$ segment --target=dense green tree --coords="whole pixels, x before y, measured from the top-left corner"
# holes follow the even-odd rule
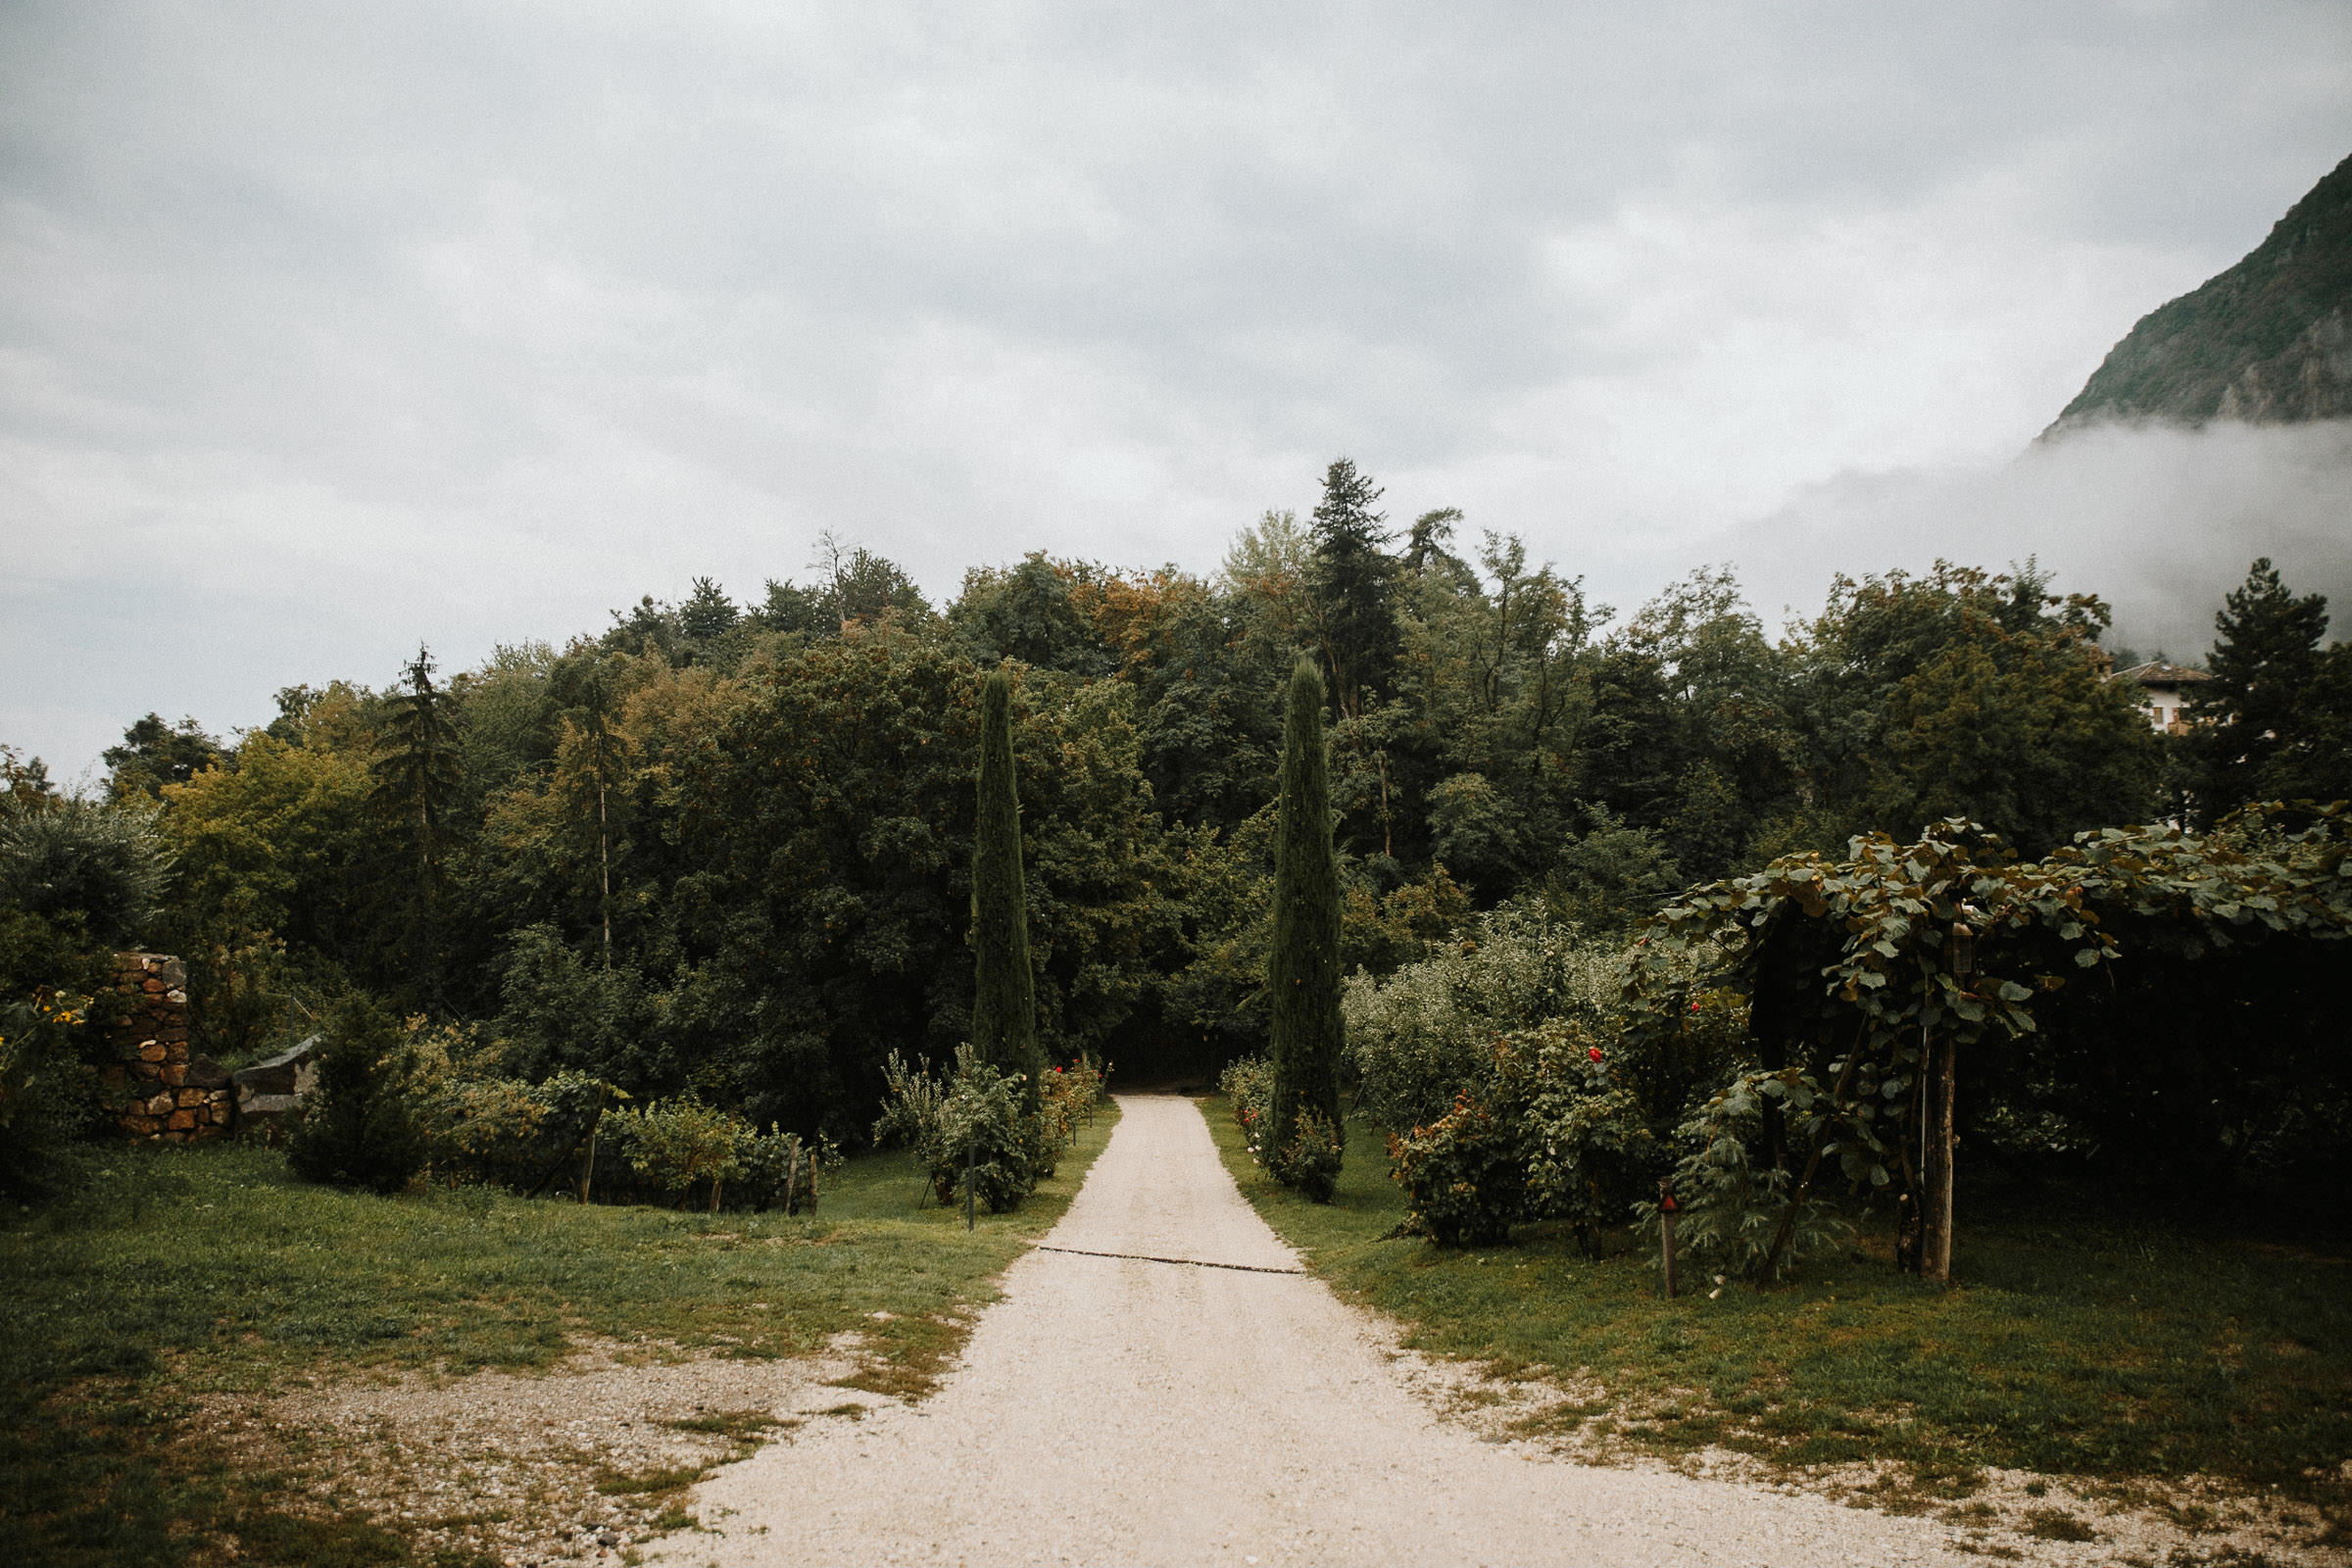
[[[32,810],[45,809],[59,799],[44,760],[38,756],[25,760],[17,747],[0,744],[0,815],[18,814]]]
[[[135,942],[155,917],[172,875],[172,855],[157,830],[158,808],[143,805],[120,806],[68,799],[49,808],[0,817],[0,900],[54,925],[69,926],[91,943],[107,948]]]
[[[1829,606],[1796,653],[1806,721],[1809,781],[1829,838],[1875,828],[1905,834],[1947,816],[1965,816],[1993,828],[2029,854],[2043,854],[2086,828],[2144,820],[2155,808],[2162,754],[2132,691],[2106,678],[2109,662],[2094,639],[2109,621],[2106,607],[2092,596],[2054,596],[2034,564],[1997,576],[1940,562],[1932,573],[1838,580]]]
[[[138,796],[159,800],[164,786],[184,782],[198,772],[220,764],[225,754],[219,740],[206,732],[194,717],[185,717],[176,725],[169,725],[152,710],[126,729],[122,743],[107,749],[101,754],[110,770],[109,795],[119,801]]]
[[[1274,1067],[1272,1169],[1318,1200],[1328,1200],[1340,1165],[1336,1147],[1320,1161],[1312,1146],[1340,1125],[1339,1076],[1344,1048],[1340,969],[1341,893],[1332,837],[1323,729],[1324,684],[1313,665],[1301,660],[1289,684],[1273,892],[1273,930],[1265,976],[1269,1000],[1269,1046]]]
[[[1019,1097],[1027,1108],[1035,1110],[1044,1061],[1038,1044],[1034,979],[1031,964],[1021,849],[1021,827],[1011,731],[1011,680],[1006,669],[991,669],[982,683],[976,811],[973,840],[971,942],[975,984],[970,1041],[982,1058],[1009,1076],[1022,1075]]]
[[[963,591],[947,617],[971,645],[976,658],[985,664],[1007,658],[1029,664],[1090,677],[1108,673],[1113,663],[1072,594],[1076,570],[1056,564],[1038,551],[1007,571],[975,569],[966,575]]]

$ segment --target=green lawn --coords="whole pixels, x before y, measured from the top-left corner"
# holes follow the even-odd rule
[[[1566,1238],[1534,1231],[1513,1247],[1448,1253],[1421,1240],[1380,1241],[1405,1214],[1377,1137],[1353,1124],[1335,1202],[1317,1206],[1283,1190],[1251,1163],[1222,1100],[1202,1101],[1229,1168],[1257,1209],[1341,1292],[1404,1322],[1414,1348],[1489,1360],[1505,1376],[1539,1366],[1595,1373],[1609,1390],[1606,1403],[1554,1418],[1643,1450],[1670,1453],[1713,1443],[1800,1465],[1882,1456],[1908,1461],[1918,1478],[1963,1478],[1984,1464],[2112,1478],[2206,1473],[2341,1504],[2352,1498],[2334,1468],[2352,1454],[2352,1265],[2229,1235],[2103,1215],[2087,1207],[1985,1207],[1964,1214],[1952,1290],[1893,1273],[1887,1237],[1865,1232],[1859,1250],[1789,1287],[1760,1294],[1740,1286],[1664,1302],[1649,1258],[1627,1252],[1589,1262]]]
[[[856,1385],[887,1393],[920,1393],[963,1331],[938,1319],[956,1306],[993,1299],[995,1277],[1062,1213],[1116,1118],[1107,1105],[1049,1182],[1014,1215],[982,1216],[967,1236],[960,1212],[917,1205],[924,1184],[906,1154],[862,1156],[828,1181],[818,1217],[694,1213],[522,1200],[481,1189],[381,1198],[316,1187],[291,1178],[279,1153],[238,1147],[91,1149],[75,1196],[0,1221],[0,1562],[60,1565],[204,1562],[206,1537],[234,1529],[248,1562],[374,1564],[409,1560],[405,1544],[356,1520],[320,1524],[270,1509],[268,1479],[230,1474],[187,1436],[188,1396],[210,1391],[266,1392],[294,1380],[367,1369],[545,1367],[576,1338],[601,1338],[674,1353],[778,1356],[808,1352],[855,1325],[874,1351]]]

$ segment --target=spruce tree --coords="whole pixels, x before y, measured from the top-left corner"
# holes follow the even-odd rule
[[[2313,766],[2312,729],[2324,726],[2326,702],[2319,693],[2326,658],[2321,643],[2329,619],[2325,595],[2293,595],[2269,558],[2255,560],[2243,584],[2230,592],[2216,620],[2217,638],[2207,662],[2212,678],[2191,693],[2190,711],[2208,722],[2197,732],[2206,773],[2199,806],[2209,819],[2250,801],[2314,795],[2326,792],[2332,769]]]
[[[1266,979],[1270,996],[1270,1046],[1274,1068],[1272,1169],[1279,1179],[1326,1201],[1338,1173],[1339,1069],[1344,1039],[1339,950],[1341,902],[1332,833],[1323,727],[1324,684],[1312,662],[1302,658],[1294,670],[1289,687],[1276,837],[1273,937]]]
[[[379,754],[371,763],[370,804],[400,848],[388,883],[393,949],[402,958],[422,1000],[434,1012],[445,1010],[440,927],[446,854],[461,805],[461,751],[452,712],[452,694],[431,679],[436,666],[423,645],[402,672],[402,684],[387,695]]]
[[[972,903],[975,990],[970,1042],[982,1059],[1007,1074],[1023,1074],[1019,1093],[1025,1109],[1037,1109],[1043,1061],[1037,1038],[1034,985],[1030,959],[1010,717],[1011,681],[1006,670],[991,671],[982,688],[977,819],[975,824]]]
[[[1323,498],[1313,512],[1314,556],[1307,578],[1321,618],[1324,653],[1333,677],[1333,697],[1342,714],[1352,717],[1365,711],[1387,685],[1399,638],[1394,602],[1397,563],[1384,552],[1390,538],[1384,514],[1373,509],[1384,492],[1348,458],[1329,465]]]

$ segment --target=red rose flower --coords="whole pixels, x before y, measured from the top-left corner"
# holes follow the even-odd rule
[[[1600,1049],[1596,1047],[1593,1047],[1589,1050],[1590,1058],[1596,1063],[1602,1059],[1602,1053]]]

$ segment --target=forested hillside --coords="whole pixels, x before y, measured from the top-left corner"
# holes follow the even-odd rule
[[[473,669],[444,672],[424,651],[387,686],[348,678],[287,687],[268,727],[224,739],[149,715],[109,756],[118,817],[159,837],[173,870],[142,941],[187,956],[202,1049],[230,1061],[303,1032],[347,986],[479,1031],[523,1078],[575,1067],[644,1096],[688,1092],[765,1123],[856,1142],[872,1118],[889,1051],[945,1059],[967,1029],[977,702],[982,671],[1009,662],[1040,1031],[1052,1059],[1091,1050],[1133,1073],[1198,1069],[1258,1047],[1282,687],[1301,651],[1327,675],[1331,775],[1345,887],[1344,968],[1390,972],[1490,906],[1529,899],[1591,928],[1620,928],[1679,889],[1876,827],[1908,837],[1933,818],[1974,816],[2035,856],[2086,828],[2149,819],[2174,766],[2100,645],[2104,608],[2025,570],[1842,578],[1812,623],[1774,637],[1724,573],[1701,570],[1626,614],[1589,601],[1578,579],[1445,511],[1393,526],[1368,476],[1339,462],[1311,517],[1271,513],[1241,534],[1213,577],[1046,558],[970,571],[953,604],[931,606],[896,566],[862,550],[829,550],[821,570],[743,602],[706,578],[678,605],[648,600],[563,646],[517,641]],[[27,989],[60,950],[126,937],[84,929],[69,889],[16,899],[9,982]],[[11,762],[22,814],[52,803],[35,768]]]
[[[2281,422],[2352,416],[2352,158],[2344,160],[2279,220],[2259,247],[2195,290],[2152,311],[2120,342],[2044,435],[2105,420],[2157,420],[2193,423],[2215,418]]]

